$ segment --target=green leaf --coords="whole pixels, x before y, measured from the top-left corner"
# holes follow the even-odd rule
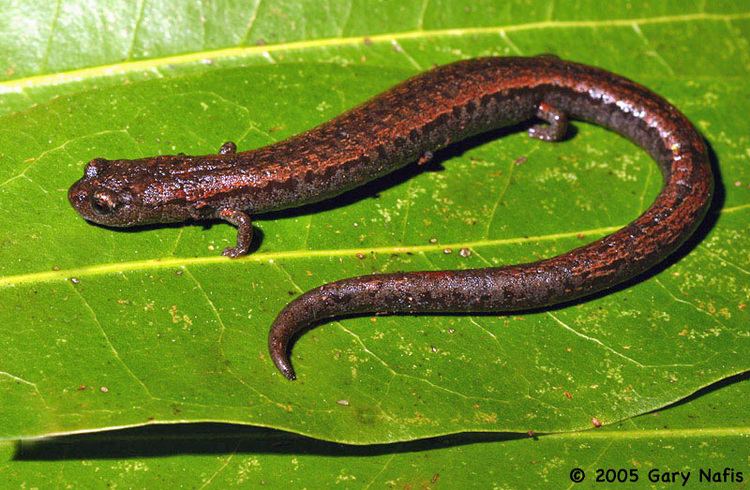
[[[638,483],[621,483],[633,487],[675,488],[681,485],[662,482],[663,475],[675,471],[690,473],[687,487],[698,488],[722,484],[704,479],[726,474],[728,488],[740,487],[749,480],[747,445],[750,434],[746,406],[750,388],[746,375],[735,383],[665,410],[643,415],[608,428],[569,433],[534,436],[514,434],[464,434],[413,442],[357,447],[314,440],[282,432],[232,426],[190,425],[141,428],[100,434],[72,435],[47,440],[0,444],[0,476],[8,486],[96,488],[111,487],[146,488],[189,485],[202,488],[218,488],[258,486],[301,488],[360,487],[383,488],[565,488],[571,485],[570,473],[576,467],[586,472],[584,488],[604,484],[595,482],[598,470],[625,470],[624,476],[634,469]]]
[[[28,59],[4,34],[6,79],[0,84],[6,115],[0,118],[0,273],[0,437],[13,438],[164,422],[222,421],[278,428],[329,440],[359,444],[405,440],[466,431],[566,431],[590,427],[593,417],[607,424],[661,407],[716,381],[748,369],[750,170],[747,164],[750,135],[745,115],[750,13],[712,4],[707,12],[667,6],[633,12],[591,3],[575,14],[565,8],[538,12],[513,2],[500,7],[429,3],[412,13],[384,3],[385,23],[370,21],[364,3],[353,2],[347,16],[337,10],[340,3],[259,5],[255,18],[212,12],[159,15],[126,9],[88,17],[130,27],[101,43],[92,24],[77,25],[66,17],[69,3],[51,17],[46,49],[26,39]],[[619,228],[644,210],[659,190],[659,172],[643,151],[615,135],[584,123],[571,141],[548,145],[517,134],[447,153],[427,171],[408,170],[323,205],[257,220],[263,239],[257,252],[236,262],[218,256],[234,240],[235,230],[227,225],[168,227],[119,232],[88,225],[67,205],[66,192],[91,157],[134,158],[156,154],[215,152],[226,139],[246,150],[277,141],[320,123],[431,64],[487,54],[530,54],[549,51],[631,76],[669,98],[699,126],[713,147],[721,174],[718,200],[698,240],[653,276],[605,296],[565,308],[512,316],[373,317],[332,322],[301,336],[292,353],[300,379],[290,384],[275,371],[266,352],[266,333],[277,312],[300,291],[343,277],[381,271],[481,267],[514,263],[556,255]],[[15,33],[21,24],[3,19],[0,33]],[[99,47],[100,51],[75,49],[75,41]]]

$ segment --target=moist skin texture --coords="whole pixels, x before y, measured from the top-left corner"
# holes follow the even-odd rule
[[[269,335],[269,352],[278,369],[289,379],[296,379],[289,357],[289,343],[299,331],[333,317],[373,313],[477,312],[504,312],[555,305],[604,290],[644,272],[678,248],[696,229],[709,207],[714,183],[704,142],[688,119],[667,101],[642,86],[607,71],[546,56],[533,57],[479,58],[449,64],[417,75],[332,120],[293,138],[258,149],[238,153],[234,144],[228,141],[215,156],[163,156],[134,160],[93,160],[87,165],[84,176],[69,189],[69,201],[89,221],[110,226],[124,226],[220,218],[238,226],[237,246],[226,249],[224,254],[235,258],[248,252],[252,234],[250,215],[326,200],[409,164],[427,162],[436,150],[473,135],[536,118],[545,122],[529,129],[530,136],[547,141],[557,141],[565,135],[568,118],[589,121],[619,133],[645,149],[659,165],[665,184],[653,204],[640,217],[615,233],[564,254],[538,262],[495,268],[368,275],[333,282],[307,292],[287,305],[276,318]]]

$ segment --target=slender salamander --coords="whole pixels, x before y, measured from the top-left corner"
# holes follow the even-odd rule
[[[569,118],[592,122],[621,134],[645,149],[659,165],[665,182],[659,196],[642,215],[619,231],[561,255],[532,263],[479,269],[377,274],[351,278],[329,283],[307,292],[288,304],[275,319],[269,335],[269,349],[275,365],[289,379],[295,379],[288,352],[291,339],[302,329],[332,317],[365,313],[503,312],[555,305],[598,292],[642,273],[672,253],[694,232],[708,209],[714,184],[705,142],[687,118],[669,102],[638,84],[604,70],[544,55],[535,57],[492,57],[472,59],[441,66],[418,75],[327,122],[284,141],[241,153],[232,142],[225,143],[217,154],[201,156],[162,156],[133,160],[92,160],[85,168],[85,175],[68,191],[71,204],[87,220],[112,227],[218,218],[238,226],[237,245],[223,251],[232,258],[248,253],[252,235],[251,215],[326,200],[413,162],[425,163],[436,150],[479,133],[537,118],[543,122],[529,128],[530,136],[547,141],[559,141],[565,134]]]

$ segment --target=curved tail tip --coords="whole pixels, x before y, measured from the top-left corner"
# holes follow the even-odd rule
[[[288,380],[293,381],[296,379],[296,375],[288,357],[282,358],[273,358],[274,363],[278,369]]]

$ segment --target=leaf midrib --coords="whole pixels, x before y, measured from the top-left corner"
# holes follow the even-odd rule
[[[215,60],[241,57],[283,51],[310,49],[362,44],[366,38],[369,43],[389,43],[400,40],[442,37],[457,37],[469,35],[496,34],[541,29],[560,29],[582,27],[623,27],[654,24],[717,20],[730,21],[750,18],[750,12],[734,14],[716,14],[704,13],[624,19],[568,21],[541,21],[522,24],[501,26],[418,30],[334,38],[325,38],[257,46],[246,46],[226,48],[175,55],[136,61],[128,61],[49,74],[35,75],[12,80],[0,81],[0,95],[6,93],[21,93],[24,89],[80,81],[89,78],[117,75],[133,72],[152,70],[160,67],[194,63],[206,60]]]
[[[0,277],[0,288],[24,284],[49,282],[86,276],[99,275],[137,270],[171,268],[220,263],[226,264],[233,263],[253,262],[258,263],[271,262],[282,259],[301,259],[315,257],[334,257],[357,256],[357,254],[399,254],[433,252],[438,252],[446,249],[457,250],[464,248],[472,249],[503,245],[555,240],[576,237],[580,235],[596,237],[619,230],[623,226],[611,226],[585,230],[557,233],[544,235],[497,239],[487,239],[453,243],[380,247],[368,247],[341,249],[299,250],[254,253],[240,259],[230,259],[221,255],[194,257],[159,258],[125,262],[105,263],[75,268],[36,272]]]
[[[281,259],[300,259],[316,257],[342,257],[373,254],[400,254],[438,252],[446,249],[459,250],[463,248],[474,249],[506,245],[550,241],[581,236],[598,237],[620,230],[625,225],[618,225],[591,229],[532,236],[495,239],[487,239],[440,244],[374,247],[310,250],[295,250],[255,253],[240,259],[231,259],[218,255],[213,256],[160,258],[124,262],[106,263],[67,269],[35,272],[5,276],[0,276],[0,288],[10,287],[26,284],[32,284],[66,280],[83,277],[140,270],[187,267],[193,265],[220,264],[251,262],[257,263],[270,262]],[[720,214],[729,214],[750,208],[750,203],[721,209]]]

